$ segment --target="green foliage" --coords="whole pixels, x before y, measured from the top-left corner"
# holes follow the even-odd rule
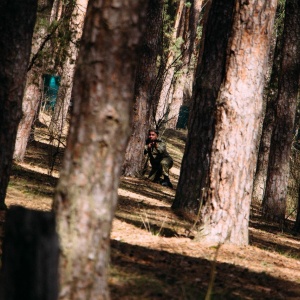
[[[171,39],[173,33],[175,20],[176,13],[177,1],[171,0],[164,0],[163,19],[163,36],[162,41],[164,57],[166,57],[168,52],[169,52]]]
[[[284,26],[285,8],[285,4],[286,0],[279,0],[276,14],[274,27],[277,32],[278,35],[282,35],[283,30]]]
[[[77,31],[76,26],[73,26],[72,21],[74,14],[74,10],[76,7],[76,0],[63,0],[61,19],[53,20],[50,24],[49,21],[50,15],[38,15],[35,31],[35,39],[41,47],[32,55],[34,59],[33,65],[42,69],[42,72],[57,74],[61,73],[65,61],[70,56],[69,52],[70,42],[74,43],[78,48],[79,44],[75,38]],[[45,70],[43,66],[46,66]]]
[[[185,5],[187,8],[190,8],[192,4],[191,2],[186,2]]]

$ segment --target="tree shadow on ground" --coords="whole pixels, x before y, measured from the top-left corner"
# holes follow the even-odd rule
[[[151,234],[159,236],[168,238],[173,237],[178,237],[179,235],[176,231],[171,229],[167,227],[162,226],[163,224],[150,223],[146,223],[146,221],[140,220],[135,220],[127,218],[121,217],[122,216],[117,216],[117,219],[126,223],[129,224],[133,225],[138,228],[143,229],[146,231],[150,231],[152,233]]]
[[[43,193],[47,196],[51,196],[53,193],[53,188],[56,186],[58,179],[50,175],[45,174],[32,170],[28,169],[16,164],[13,164],[12,169],[11,176],[15,183],[16,182],[18,181],[15,179],[21,179],[26,180],[26,185],[31,184],[32,188]],[[47,191],[44,187],[49,186],[50,189],[51,187],[51,191]]]
[[[157,210],[166,212],[170,212],[170,204],[166,202],[161,201],[162,205],[160,206],[156,204],[151,204],[149,201],[139,200],[134,201],[128,198],[123,196],[119,196],[118,205],[118,209],[124,211],[129,211],[133,209],[136,209],[137,211],[141,210]]]
[[[173,201],[175,193],[175,189],[172,190],[168,188],[164,187],[163,187],[159,184],[153,183],[147,180],[134,178],[127,178],[121,182],[120,188],[122,188],[133,193],[137,193],[145,197],[150,198],[156,199],[162,202],[162,203],[166,203],[170,204]]]
[[[14,177],[17,177],[25,179],[33,184],[37,185],[40,184],[49,185],[53,187],[55,187],[57,183],[58,179],[50,175],[44,174],[40,172],[33,171],[16,164],[13,164],[12,170],[12,174],[10,174]]]
[[[293,227],[295,222],[291,220],[286,220],[284,226],[282,226],[278,223],[269,221],[264,219],[262,215],[260,207],[256,205],[252,205],[249,224],[250,232],[250,244],[264,250],[272,251],[284,256],[293,258],[300,259],[300,254],[299,250],[300,246],[300,238],[294,235]]]
[[[296,259],[300,259],[299,243],[298,245],[292,245],[291,243],[285,244],[280,244],[278,240],[274,241],[267,240],[267,238],[265,239],[259,238],[256,236],[252,234],[251,236],[251,240],[250,244],[264,250],[267,250],[272,252],[276,252],[287,257],[290,257]]]
[[[52,169],[55,171],[59,171],[60,169],[61,164],[64,152],[64,150],[62,147],[54,146],[49,144],[33,140],[35,141],[31,141],[27,148],[26,153],[24,160],[25,163],[29,163],[47,170]]]
[[[128,299],[149,299],[153,300],[160,299],[172,299],[176,300],[187,299],[204,299],[208,286],[211,281],[212,262],[206,259],[193,257],[161,251],[155,250],[118,241],[112,239],[111,244],[112,248],[111,255],[112,259],[109,284],[110,282],[111,294],[113,300]],[[300,288],[300,284],[286,280],[273,277],[265,273],[257,273],[246,268],[231,264],[215,262],[215,280],[212,291],[212,299],[268,299],[272,300],[281,299],[298,299]]]
[[[164,137],[168,139],[169,138],[176,138],[178,140],[183,141],[181,142],[186,143],[187,139],[187,130],[180,130],[166,129],[164,133],[163,134]]]

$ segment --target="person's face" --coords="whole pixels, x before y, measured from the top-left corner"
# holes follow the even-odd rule
[[[155,141],[157,138],[158,137],[156,133],[152,131],[150,131],[148,137],[151,141]]]

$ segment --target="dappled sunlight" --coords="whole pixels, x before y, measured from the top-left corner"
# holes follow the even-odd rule
[[[48,168],[46,168],[39,166],[34,165],[24,162],[18,162],[17,164],[22,167],[29,170],[33,170],[38,173],[48,175]],[[57,171],[53,171],[52,174],[53,177],[58,178],[59,178],[59,172]]]
[[[142,178],[121,177],[120,186],[118,190],[118,201],[111,233],[111,259],[109,285],[111,289],[112,300],[129,299],[203,299],[208,286],[212,265],[215,259],[216,248],[194,241],[194,223],[174,213],[171,208],[175,195],[183,149],[184,137],[182,132],[178,134],[168,131],[172,138],[168,138],[167,146],[175,162],[170,171],[170,177],[175,189],[168,188]],[[250,246],[242,247],[224,245],[220,248],[215,262],[216,268],[214,291],[222,299],[297,299],[300,293],[300,239],[280,230],[276,225],[263,220],[259,209],[252,207],[250,219]],[[51,207],[54,190],[57,182],[61,159],[56,160],[52,176],[48,175],[48,162],[49,148],[44,142],[34,142],[29,145],[24,162],[14,164],[6,201],[7,206],[18,205],[31,209],[49,211]]]
[[[180,168],[172,167],[170,170],[170,174],[173,175],[179,176],[180,174]]]

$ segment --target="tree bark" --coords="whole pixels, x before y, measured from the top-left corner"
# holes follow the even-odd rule
[[[196,44],[198,42],[196,38],[197,29],[200,21],[200,13],[202,6],[202,0],[193,0],[191,8],[186,8],[185,13],[186,14],[185,19],[183,33],[182,58],[182,62],[179,74],[174,84],[174,88],[172,97],[170,100],[169,112],[166,127],[169,128],[176,129],[176,125],[178,120],[179,112],[185,96],[190,94],[190,92],[187,88],[186,82],[189,78],[191,81],[193,77],[188,75],[193,72],[195,65],[194,58],[197,57],[198,51]]]
[[[32,132],[32,127],[35,118],[38,114],[38,110],[40,102],[41,96],[41,92],[40,88],[41,84],[39,75],[37,78],[36,68],[32,68],[28,74],[27,72],[27,81],[22,104],[22,109],[23,115],[20,122],[18,127],[15,146],[13,158],[18,161],[23,161],[26,151],[30,136]]]
[[[296,219],[293,230],[298,233],[300,233],[300,184],[298,187],[298,197],[297,206],[298,204],[297,210],[297,214]]]
[[[159,35],[162,29],[162,18],[163,0],[154,0],[148,8],[147,15],[147,30],[144,35],[142,40],[135,82],[135,90],[132,123],[132,132],[126,150],[122,173],[124,176],[135,177],[141,176],[145,162],[143,151],[148,130],[150,126],[150,108],[153,104],[153,99],[156,86],[156,64],[158,52],[158,45]]]
[[[281,20],[281,17],[284,12],[284,6],[278,5],[277,12],[277,28],[273,35],[276,35],[275,40],[274,55],[270,56],[270,60],[273,62],[272,67],[270,79],[265,89],[266,106],[265,111],[260,142],[259,147],[257,164],[254,181],[253,188],[252,201],[258,203],[262,203],[264,197],[267,177],[267,172],[268,168],[271,139],[274,130],[275,124],[275,111],[277,103],[278,87],[278,80],[280,65],[280,61],[282,50],[282,40],[283,20]]]
[[[183,14],[184,8],[184,0],[179,0],[175,18],[173,31],[171,37],[170,44],[170,48],[168,53],[167,60],[165,67],[165,71],[163,79],[162,89],[161,89],[155,114],[155,122],[157,129],[164,125],[167,116],[169,104],[169,96],[172,95],[172,85],[174,77],[176,62],[178,59],[174,50],[175,43],[178,37],[178,31],[181,19]]]
[[[224,63],[222,69],[227,72],[218,94],[211,98],[212,102],[204,103],[211,108],[209,116],[214,115],[214,118],[207,119],[206,127],[198,127],[202,120],[191,118],[191,136],[197,140],[204,164],[198,165],[197,181],[193,187],[190,183],[185,188],[191,190],[195,185],[197,192],[192,198],[189,193],[187,198],[198,205],[201,225],[198,229],[196,240],[213,244],[228,243],[239,245],[248,245],[248,224],[254,172],[256,164],[258,131],[262,114],[263,92],[265,73],[277,2],[276,0],[269,1],[263,5],[259,2],[253,0],[241,3],[237,0],[231,36],[227,50],[226,71]],[[191,145],[188,145],[184,155],[195,163],[195,147],[192,148],[193,152],[188,153]],[[205,49],[201,63],[205,63],[206,58]],[[208,78],[204,78],[203,84],[209,85]],[[230,33],[230,26],[226,30],[224,34]],[[206,33],[206,40],[212,36]],[[230,6],[223,11],[232,10]],[[208,146],[204,146],[200,143],[208,143]],[[213,1],[211,11],[215,7]],[[219,1],[223,4],[229,1]],[[192,143],[190,136],[188,141]]]
[[[182,208],[189,213],[197,215],[199,207],[199,201],[201,197],[201,189],[206,186],[206,179],[209,163],[207,153],[210,153],[212,144],[213,136],[214,113],[216,98],[225,74],[225,69],[226,49],[231,28],[234,5],[234,0],[229,1],[214,1],[210,9],[207,23],[205,23],[204,32],[203,36],[209,37],[203,41],[205,45],[203,49],[203,63],[199,64],[200,60],[199,58],[195,79],[193,101],[190,111],[190,116],[189,131],[184,155],[175,199],[172,208],[177,209]]]
[[[272,135],[270,151],[268,172],[265,196],[263,202],[263,214],[265,218],[280,222],[284,221],[286,208],[286,199],[290,165],[290,156],[292,143],[297,101],[297,97],[299,92],[300,68],[300,3],[296,0],[286,0],[285,17],[283,37],[283,48],[279,80],[278,94],[276,112],[276,121],[273,135]]]
[[[30,55],[33,30],[36,18],[37,4],[37,0],[25,0],[20,2],[13,0],[3,0],[0,4],[0,30],[1,34],[0,41],[0,80],[1,84],[0,95],[0,176],[0,208],[5,207],[5,199],[10,173],[15,144],[17,129],[19,123],[22,115],[22,99],[25,86],[27,69]]]
[[[69,135],[59,182],[54,196],[54,208],[57,214],[58,230],[61,242],[60,271],[60,299],[77,300],[109,299],[109,293],[107,283],[107,269],[109,261],[110,237],[111,226],[117,201],[117,192],[123,158],[130,132],[130,113],[132,105],[135,69],[135,63],[137,59],[137,46],[142,33],[140,21],[145,19],[146,2],[133,0],[127,1],[120,0],[108,1],[95,0],[89,2],[79,55],[77,68],[75,72],[73,93],[74,103]]]
[[[45,61],[44,55],[35,55],[43,49],[42,45],[44,45],[46,32],[45,26],[41,25],[37,22],[34,32],[32,42],[32,59],[27,74],[26,85],[22,102],[22,109],[23,115],[18,127],[14,153],[14,160],[23,161],[31,134],[33,135],[34,128],[33,124],[38,117],[39,112],[38,111],[41,103],[42,93],[42,80],[41,75],[44,71],[43,70],[45,65],[49,65]],[[42,11],[43,17],[46,15],[45,11],[50,11],[51,0],[44,4]]]

